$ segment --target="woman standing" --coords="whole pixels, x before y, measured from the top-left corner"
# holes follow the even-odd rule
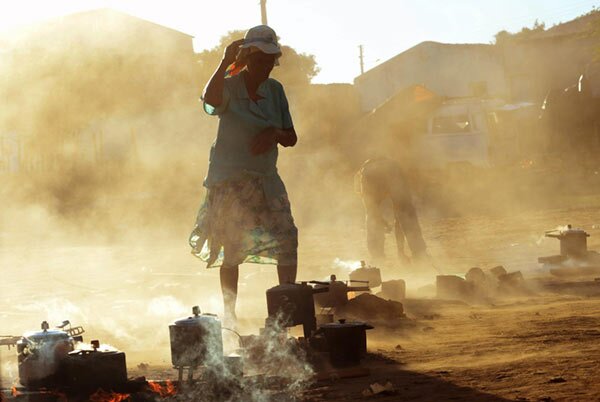
[[[203,105],[206,113],[220,117],[217,136],[210,150],[208,173],[204,182],[207,192],[190,239],[193,254],[207,262],[208,267],[220,267],[220,277],[226,318],[235,320],[239,264],[246,262],[276,264],[280,283],[295,282],[297,269],[297,229],[293,220],[286,190],[277,170],[278,144],[287,147],[294,146],[297,140],[283,86],[269,76],[282,53],[275,32],[265,24],[250,29],[242,40],[233,41],[226,49],[222,60],[203,92]]]

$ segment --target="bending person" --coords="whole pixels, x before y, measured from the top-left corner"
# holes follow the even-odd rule
[[[404,251],[405,237],[411,252],[413,259],[420,259],[426,256],[426,246],[421,230],[416,211],[412,202],[411,192],[399,165],[393,160],[386,158],[379,158],[366,160],[357,174],[360,184],[360,192],[362,196],[366,217],[367,239],[367,245],[370,255],[374,258],[381,258],[385,257],[384,248],[385,233],[389,227],[383,216],[383,205],[386,200],[391,200],[394,216],[394,227],[398,256],[403,260],[409,260]]]

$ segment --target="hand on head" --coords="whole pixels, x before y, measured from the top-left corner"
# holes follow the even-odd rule
[[[235,62],[240,49],[240,46],[244,43],[244,39],[239,39],[234,41],[226,47],[223,57],[223,62],[227,65],[229,65]]]

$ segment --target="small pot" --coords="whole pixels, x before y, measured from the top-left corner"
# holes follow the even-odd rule
[[[367,266],[365,262],[361,260],[361,267],[354,270],[350,272],[349,277],[351,282],[359,282],[368,283],[369,288],[374,288],[380,286],[382,282],[381,272],[379,268]]]
[[[314,295],[314,299],[317,306],[323,308],[333,308],[343,306],[348,303],[348,292],[367,291],[371,289],[367,286],[349,286],[344,282],[338,281],[335,275],[330,275],[330,282],[323,282],[311,281],[311,283],[315,283],[315,289],[319,289],[328,287],[328,291]]]
[[[266,293],[268,316],[268,322],[276,322],[284,327],[292,327],[298,325],[303,325],[305,338],[309,338],[316,327],[315,308],[313,295],[317,293],[323,293],[328,291],[328,287],[315,288],[311,286],[305,281],[300,283],[289,283],[281,284],[267,290]]]
[[[66,360],[67,382],[69,386],[79,389],[88,389],[93,390],[99,388],[109,389],[112,387],[122,385],[127,382],[126,358],[125,353],[115,350],[101,349],[98,341],[92,341],[92,349],[75,350],[69,353]]]
[[[366,330],[374,328],[363,322],[347,322],[341,318],[337,323],[323,324],[318,330],[325,336],[331,364],[336,367],[354,366],[360,364],[360,359],[366,355],[367,348],[366,335]]]

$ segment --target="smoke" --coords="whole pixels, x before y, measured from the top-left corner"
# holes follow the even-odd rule
[[[347,274],[351,272],[353,270],[361,267],[361,261],[346,261],[336,257],[336,258],[333,262],[333,267],[339,269],[343,271]]]
[[[175,317],[179,313],[186,310],[185,306],[178,300],[172,296],[160,296],[162,297],[153,298],[148,302],[147,313],[148,316],[169,317]]]
[[[190,254],[187,240],[205,191],[202,184],[206,171],[210,146],[216,135],[218,120],[203,113],[198,100],[201,84],[191,50],[160,35],[142,39],[126,29],[113,36],[97,34],[86,22],[32,28],[28,34],[17,35],[0,66],[0,92],[7,101],[0,114],[0,168],[2,208],[0,212],[0,316],[5,333],[16,335],[36,329],[43,319],[54,325],[68,319],[75,325],[83,325],[90,337],[108,343],[128,353],[128,361],[169,365],[168,324],[188,314],[191,306],[199,304],[203,311],[218,313],[222,310],[218,270],[208,270]],[[414,110],[381,114],[364,114],[359,110],[358,95],[351,84],[285,86],[299,139],[296,147],[280,149],[279,170],[288,191],[300,237],[299,278],[329,277],[332,268],[345,274],[360,266],[360,259],[368,260],[362,202],[354,190],[354,175],[365,159],[386,154],[404,165],[429,252],[445,273],[465,273],[470,267],[504,265],[511,271],[536,269],[536,256],[556,254],[557,244],[540,236],[546,229],[568,222],[587,222],[597,213],[593,190],[598,184],[584,176],[584,162],[570,163],[551,157],[531,163],[483,168],[455,164],[445,169],[431,169],[428,157],[416,158],[411,148],[421,115]],[[266,355],[263,366],[245,362],[247,371],[283,377],[280,389],[298,393],[310,382],[311,368],[293,344],[271,333],[263,342]],[[264,291],[278,280],[274,269],[242,266],[238,312],[245,330],[256,332],[265,314]],[[397,261],[392,236],[387,237],[386,250],[389,257],[381,266],[383,279],[404,278],[410,290],[434,281],[436,271],[427,272]],[[241,385],[245,397],[263,401],[274,395],[258,383]],[[110,23],[117,27],[132,23],[118,18]],[[295,65],[283,62],[279,69],[293,69]],[[530,122],[513,128],[525,131]]]
[[[306,351],[295,338],[289,337],[287,328],[281,326],[281,321],[277,320],[262,329],[260,335],[242,336],[238,334],[238,353],[224,353],[223,337],[217,332],[221,325],[209,320],[201,320],[205,336],[188,338],[184,335],[172,337],[180,349],[183,345],[180,340],[195,338],[195,342],[186,344],[189,350],[180,356],[187,360],[193,355],[203,365],[197,370],[201,385],[183,388],[183,396],[197,401],[233,401],[242,400],[254,402],[277,400],[294,400],[311,384],[314,372],[308,361]],[[223,332],[224,335],[231,332]]]

